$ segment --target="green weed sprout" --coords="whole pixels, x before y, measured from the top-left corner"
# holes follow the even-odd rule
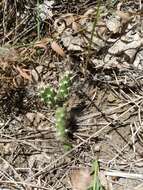
[[[99,171],[99,167],[98,160],[96,160],[93,162],[92,171],[94,173],[93,180],[91,186],[88,190],[104,190],[104,188],[102,186],[98,175]]]

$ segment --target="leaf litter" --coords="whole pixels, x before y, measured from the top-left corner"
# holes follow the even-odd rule
[[[0,159],[1,171],[0,188],[5,189],[66,189],[87,190],[86,186],[90,185],[91,181],[90,169],[92,161],[98,158],[100,165],[100,169],[99,174],[101,183],[105,189],[127,190],[143,188],[140,179],[133,180],[116,175],[122,172],[128,176],[139,176],[143,173],[142,168],[142,146],[143,140],[142,117],[142,87],[143,83],[142,70],[143,65],[142,34],[142,22],[141,1],[117,1],[112,4],[110,1],[100,2],[100,13],[95,28],[93,27],[97,12],[97,3],[86,1],[71,1],[71,3],[64,1],[48,1],[40,2],[40,11],[39,18],[37,18],[37,12],[38,4],[33,1],[19,0],[14,3],[12,1],[8,4],[3,0],[0,5],[1,20],[0,39],[1,44],[0,53],[0,118],[0,144],[1,152]],[[68,101],[68,109],[71,114],[71,119],[69,126],[72,133],[71,140],[73,144],[73,148],[71,152],[65,153],[59,141],[55,136],[56,131],[54,125],[55,121],[54,114],[54,109],[49,109],[46,105],[42,103],[38,96],[38,85],[42,84],[45,85],[49,84],[56,88],[58,84],[58,79],[63,72],[70,69],[74,75],[71,96]],[[68,184],[67,175],[72,171],[71,179],[71,184]],[[107,175],[112,171],[113,176]],[[71,171],[74,167],[79,169]],[[40,27],[40,34],[37,28]]]

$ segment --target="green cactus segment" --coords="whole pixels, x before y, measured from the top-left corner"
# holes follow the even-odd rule
[[[67,109],[64,105],[66,104],[67,99],[69,95],[69,91],[71,86],[71,74],[68,70],[67,72],[65,72],[62,78],[59,82],[59,85],[58,90],[54,90],[54,89],[48,86],[49,87],[43,87],[42,85],[42,89],[41,89],[39,94],[43,101],[48,104],[51,108],[56,107],[57,107],[55,115],[56,122],[56,126],[57,134],[64,147],[65,151],[69,151],[72,147],[72,145],[70,144],[67,132],[67,120],[68,122],[67,113]]]
[[[40,93],[40,95],[43,101],[50,105],[55,105],[55,94],[56,94],[54,90],[50,87],[45,87],[47,88],[43,88]]]
[[[62,142],[65,150],[67,151],[71,149],[72,147],[72,146],[69,142],[67,132],[67,115],[66,108],[64,107],[58,107],[56,111],[56,128],[58,136]]]
[[[60,80],[59,84],[59,88],[57,94],[57,100],[61,101],[65,101],[67,98],[68,97],[71,84],[71,76],[70,72],[66,72],[61,80]]]
[[[66,115],[66,109],[62,107],[58,107],[56,111],[56,126],[57,132],[60,138],[62,138],[62,139],[66,137],[66,119],[67,121],[66,117],[67,113]]]
[[[59,83],[59,85],[58,92],[54,91],[54,89],[50,87],[49,86],[44,88],[40,91],[40,95],[43,101],[47,103],[52,106],[60,105],[61,102],[65,102],[66,101],[68,97],[71,84],[71,75],[69,71],[65,73]]]

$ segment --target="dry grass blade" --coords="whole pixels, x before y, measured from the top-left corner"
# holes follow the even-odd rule
[[[143,179],[143,175],[142,174],[134,173],[130,173],[119,171],[115,171],[117,170],[113,171],[115,170],[111,171],[107,171],[103,173],[108,176],[118,177],[122,177],[132,179],[141,179],[142,180]]]
[[[77,169],[73,170],[70,176],[70,181],[72,186],[72,190],[87,190],[87,189],[89,186],[91,182],[91,178],[89,169],[87,168],[79,168],[81,169]]]
[[[18,65],[17,68],[16,68],[19,73],[23,78],[28,80],[31,81],[31,76],[30,71],[26,69],[21,69]]]

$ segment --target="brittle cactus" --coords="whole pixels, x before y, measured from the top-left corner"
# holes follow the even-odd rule
[[[59,88],[57,94],[57,100],[60,101],[65,101],[67,98],[68,97],[71,84],[71,73],[68,71],[67,71],[62,78],[59,83]]]
[[[48,86],[49,87],[45,87],[40,90],[40,93],[39,93],[43,101],[51,106],[58,106],[61,102],[65,102],[69,94],[69,92],[71,84],[71,76],[70,72],[67,71],[63,76],[59,83],[59,87],[57,93],[53,88]]]
[[[49,87],[42,88],[41,92],[40,90],[40,95],[43,101],[50,105],[50,106],[54,106],[56,102],[55,101],[55,97],[56,93],[53,88],[48,86]]]
[[[41,91],[40,89],[40,95],[43,101],[52,107],[57,107],[55,115],[56,123],[57,124],[55,124],[58,136],[62,142],[65,150],[69,150],[73,147],[72,146],[69,141],[67,131],[67,123],[68,119],[67,114],[67,109],[65,105],[65,103],[69,95],[69,92],[71,84],[71,74],[68,70],[63,76],[59,82],[59,87],[57,91],[55,90],[51,87],[43,87]]]
[[[67,136],[66,126],[67,124],[66,123],[67,117],[66,119],[67,115],[66,110],[64,107],[58,107],[56,111],[55,117],[56,121],[56,125],[57,133],[60,138],[65,138],[66,134]]]
[[[70,150],[72,147],[72,146],[69,141],[68,136],[68,131],[67,126],[68,122],[67,124],[68,118],[67,111],[65,107],[58,107],[56,111],[55,120],[56,118],[56,128],[58,136],[62,142],[64,146],[65,151],[66,150]]]

